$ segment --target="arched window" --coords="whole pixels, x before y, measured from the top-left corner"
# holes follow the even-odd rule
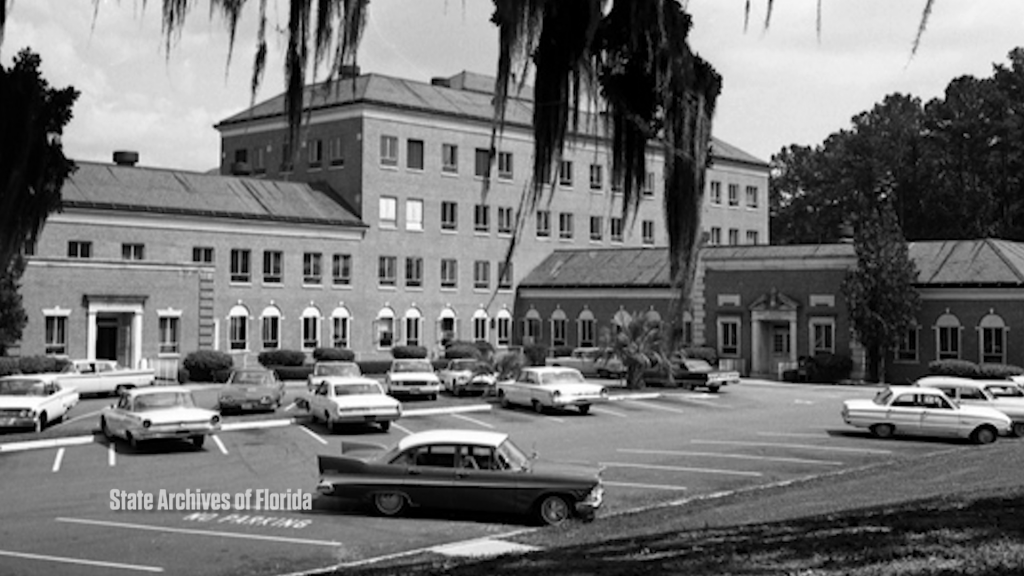
[[[632,316],[622,308],[613,316],[612,323],[616,330],[616,332],[627,330],[629,325],[632,321]]]
[[[589,309],[583,309],[577,317],[577,346],[582,347],[594,347],[596,343],[595,316]]]
[[[302,312],[302,341],[304,350],[312,350],[319,347],[321,323],[322,317],[320,310],[314,306],[309,306]]]
[[[265,308],[261,314],[261,340],[263,349],[268,350],[278,349],[282,346],[280,341],[282,316],[280,310],[277,306],[272,305]]]
[[[376,341],[378,349],[389,349],[393,347],[395,340],[395,315],[393,310],[386,306],[379,311],[375,320],[375,325]]]
[[[478,309],[473,316],[473,333],[474,341],[489,341],[488,327],[489,317],[485,309]]]
[[[507,308],[502,308],[497,314],[496,320],[497,330],[497,345],[500,347],[507,347],[511,345],[512,341],[512,316]]]
[[[567,318],[565,313],[562,309],[557,309],[552,313],[551,322],[552,346],[565,346],[567,343],[567,336],[566,331],[567,323]]]
[[[405,343],[409,346],[418,346],[422,345],[421,339],[422,329],[422,315],[419,309],[414,307],[407,310],[404,317],[405,335]]]
[[[332,338],[332,346],[335,348],[350,348],[351,336],[351,329],[352,325],[350,311],[344,306],[339,306],[333,310],[331,316]]]
[[[937,357],[939,359],[960,359],[960,351],[961,324],[958,318],[947,311],[947,312],[939,317],[936,322],[935,326]]]
[[[457,313],[450,307],[445,307],[438,316],[437,323],[437,341],[442,343],[458,339]]]
[[[248,343],[247,338],[249,313],[247,308],[243,305],[237,304],[230,309],[228,316],[229,329],[228,332],[229,350],[234,351],[239,351],[248,350]]]
[[[657,310],[651,309],[645,313],[645,320],[648,322],[655,322],[659,323],[663,320],[660,314]]]
[[[541,338],[541,317],[539,312],[532,307],[525,315],[523,322],[523,328],[524,344],[528,345],[537,343]]]
[[[988,314],[980,321],[979,325],[981,349],[980,356],[983,363],[1005,363],[1006,337],[1008,328],[1001,317],[990,310]]]

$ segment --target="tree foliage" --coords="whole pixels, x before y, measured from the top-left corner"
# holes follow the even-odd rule
[[[612,350],[621,359],[626,370],[626,383],[628,388],[635,389],[643,387],[643,372],[655,365],[668,363],[666,351],[668,342],[662,322],[652,318],[642,312],[635,312],[627,321],[616,326],[616,331],[612,340]]]
[[[18,290],[20,279],[24,271],[25,263],[20,254],[12,258],[8,266],[0,271],[0,356],[6,355],[8,348],[21,340],[23,330],[28,321],[28,317],[23,307],[22,298]]]
[[[907,330],[912,327],[920,307],[920,298],[914,286],[918,272],[909,257],[907,244],[904,239],[894,210],[890,202],[884,199],[878,202],[867,200],[855,227],[854,244],[857,256],[857,267],[846,274],[841,288],[847,304],[849,318],[857,340],[865,347],[868,362],[869,378],[874,381],[884,381],[885,372],[884,361],[886,352],[897,347]]]

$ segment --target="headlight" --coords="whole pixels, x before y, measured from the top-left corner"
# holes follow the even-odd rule
[[[144,428],[148,428],[152,425],[151,421],[147,419],[148,420],[144,420],[142,424]]]
[[[558,390],[556,390],[552,392],[552,397],[554,398],[558,398],[561,396],[561,392]]]
[[[27,410],[21,410],[19,413],[19,417],[26,418],[34,417],[35,415],[33,411],[34,410],[25,409]]]
[[[220,421],[220,417],[219,415],[216,415],[212,416],[210,421],[212,425],[217,425]]]
[[[608,390],[606,388],[602,388],[600,392],[601,397],[603,398],[607,398],[609,393],[608,394]]]

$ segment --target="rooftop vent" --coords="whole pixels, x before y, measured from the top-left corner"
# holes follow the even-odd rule
[[[451,87],[451,82],[449,78],[441,77],[435,77],[431,79],[431,85],[435,86],[444,87]]]
[[[339,73],[340,78],[350,78],[357,77],[361,74],[360,67],[357,65],[350,64],[341,66]]]
[[[135,166],[139,159],[139,153],[135,151],[113,151],[113,162],[120,166]]]

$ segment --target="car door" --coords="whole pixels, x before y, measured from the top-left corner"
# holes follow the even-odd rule
[[[895,397],[890,404],[885,413],[885,422],[894,425],[897,431],[907,434],[921,434],[921,420],[924,408],[917,402],[918,393],[905,392]]]
[[[122,394],[113,408],[106,413],[106,419],[108,427],[117,435],[123,436],[128,424],[132,408],[131,403],[131,397],[127,394]]]
[[[413,504],[429,507],[450,508],[452,504],[453,488],[455,477],[457,446],[452,444],[432,444],[413,448],[405,454],[406,475],[402,485]]]
[[[960,426],[960,417],[959,410],[946,398],[936,394],[919,394],[918,401],[922,408],[921,423],[921,434],[929,436],[957,436]]]
[[[77,401],[77,393],[71,388],[62,386],[58,383],[54,382],[46,385],[47,393],[54,405],[54,412],[50,412],[55,416],[63,416],[74,406]]]
[[[322,382],[317,385],[310,400],[310,412],[317,415],[322,415],[325,410],[330,411],[329,402],[330,383]]]

